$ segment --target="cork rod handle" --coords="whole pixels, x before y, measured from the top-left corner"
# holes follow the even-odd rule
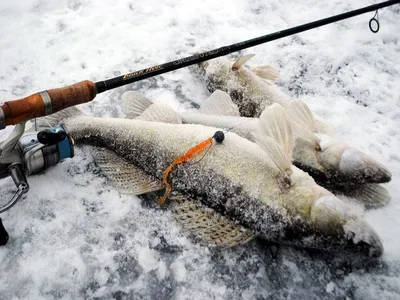
[[[88,80],[85,80],[69,86],[61,88],[53,89],[33,94],[27,97],[17,100],[5,102],[1,107],[4,115],[5,126],[18,124],[23,121],[27,121],[34,118],[51,114],[66,108],[72,106],[92,101],[96,95],[96,88],[94,83]]]

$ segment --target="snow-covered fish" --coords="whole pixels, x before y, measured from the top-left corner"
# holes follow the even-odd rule
[[[217,90],[221,90],[227,92],[231,97],[235,104],[239,107],[240,115],[246,117],[259,117],[265,107],[272,105],[274,103],[280,103],[285,109],[292,99],[274,83],[279,77],[279,72],[271,66],[260,66],[253,69],[248,69],[244,64],[255,55],[249,54],[240,57],[234,62],[225,57],[213,59],[199,64],[199,67],[204,78],[207,89],[212,93]]]
[[[390,194],[383,186],[370,183],[380,183],[389,181],[391,176],[387,168],[370,156],[324,134],[316,133],[315,117],[304,102],[297,100],[292,100],[287,106],[286,110],[294,130],[293,164],[310,174],[317,183],[336,193],[347,195],[355,198],[368,208],[384,206],[390,199]],[[194,111],[180,112],[173,111],[170,107],[158,103],[156,108],[149,108],[154,103],[138,92],[132,91],[125,92],[122,97],[124,113],[130,118],[138,118],[143,120],[173,123],[200,124],[220,128],[228,129],[255,143],[259,129],[259,118],[252,118],[240,117],[238,108],[232,101],[228,94],[217,89],[212,95],[201,103],[199,110]],[[160,110],[165,112],[159,115]]]
[[[264,112],[260,119],[260,131],[273,132],[277,129],[280,134],[264,134],[259,143],[261,147],[231,132],[227,133],[222,143],[214,143],[203,158],[190,163],[180,165],[170,174],[173,185],[173,192],[169,200],[178,221],[187,229],[207,243],[222,246],[229,246],[244,243],[255,236],[271,241],[302,247],[341,252],[350,252],[375,258],[383,253],[383,247],[379,237],[358,212],[354,211],[343,202],[328,191],[316,184],[308,174],[291,165],[289,157],[291,151],[291,127],[284,109],[278,105],[273,105]],[[40,124],[51,124],[59,118],[64,119],[62,123],[76,142],[104,147],[94,151],[94,156],[108,177],[112,179],[121,190],[133,194],[143,194],[163,188],[161,183],[163,171],[179,156],[192,147],[213,136],[216,128],[190,124],[170,124],[137,120],[102,118],[83,116],[76,116],[76,109],[69,110],[48,117]],[[60,114],[69,114],[68,118],[60,117]]]

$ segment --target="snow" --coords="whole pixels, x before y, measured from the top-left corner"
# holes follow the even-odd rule
[[[253,66],[269,64],[278,68],[281,75],[278,85],[286,92],[305,101],[316,115],[335,126],[335,136],[354,147],[375,157],[390,169],[394,177],[387,187],[394,198],[386,207],[366,212],[365,217],[382,238],[386,250],[381,260],[372,263],[352,264],[333,257],[288,247],[272,246],[260,241],[253,241],[244,246],[221,250],[201,246],[186,238],[168,211],[134,197],[119,194],[99,172],[85,148],[77,148],[75,157],[40,175],[29,177],[30,189],[28,196],[9,211],[1,215],[10,236],[8,246],[0,248],[0,299],[215,299],[337,298],[378,299],[400,297],[400,200],[400,129],[400,48],[399,44],[400,6],[396,5],[379,11],[381,30],[375,35],[368,30],[368,22],[374,13],[367,14],[243,51],[257,55],[248,63]],[[378,1],[312,1],[255,0],[251,1],[105,0],[40,0],[10,1],[0,0],[0,101],[15,99],[46,89],[60,87],[86,79],[98,81],[187,56],[198,50],[216,48],[371,4]],[[92,103],[80,106],[88,115],[122,117],[120,96],[127,90],[135,89],[158,102],[166,101],[178,109],[194,107],[208,96],[203,83],[186,68],[98,95]],[[1,199],[9,199],[14,189],[10,178],[0,181]],[[12,128],[0,131],[0,139],[4,139]]]
[[[328,293],[332,293],[334,289],[335,285],[333,282],[329,282],[326,287],[326,292]]]

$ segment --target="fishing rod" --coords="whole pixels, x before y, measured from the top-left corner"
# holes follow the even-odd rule
[[[378,9],[394,5],[400,3],[400,0],[390,0],[330,17],[291,28],[219,48],[180,59],[162,64],[153,66],[110,79],[94,83],[88,80],[83,81],[66,87],[48,90],[34,94],[22,99],[6,102],[0,107],[0,130],[9,125],[14,125],[24,121],[54,113],[68,107],[92,101],[96,95],[115,88],[145,79],[192,65],[258,45],[326,25],[372,11],[376,11],[376,13],[369,23],[370,30],[376,33],[379,29],[379,21],[377,13]]]
[[[391,0],[298,26],[245,41],[205,52],[133,72],[103,81],[94,83],[88,80],[82,81],[66,87],[42,91],[21,99],[7,102],[0,106],[0,130],[9,125],[16,125],[9,137],[0,143],[0,179],[10,176],[18,189],[9,202],[0,207],[0,214],[11,208],[30,189],[25,176],[43,172],[48,168],[57,164],[67,158],[74,157],[73,141],[62,126],[37,132],[25,132],[25,125],[26,121],[51,114],[72,106],[89,102],[93,100],[97,94],[125,85],[202,62],[248,48],[339,21],[372,11],[376,11],[375,16],[369,20],[369,29],[375,33],[379,31],[378,9],[400,3],[400,0]],[[8,235],[3,226],[0,217],[0,246],[6,244],[8,240]]]

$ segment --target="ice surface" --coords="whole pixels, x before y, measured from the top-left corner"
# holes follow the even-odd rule
[[[400,297],[400,154],[400,63],[399,29],[400,25],[400,9],[398,5],[379,11],[381,30],[375,35],[368,30],[368,22],[374,13],[368,14],[246,50],[243,54],[256,53],[250,65],[272,65],[280,71],[281,78],[277,83],[284,91],[305,101],[316,116],[334,125],[336,137],[376,158],[390,169],[394,178],[387,186],[393,198],[387,207],[366,213],[366,219],[383,239],[385,254],[379,262],[357,264],[323,254],[272,245],[254,241],[245,246],[224,250],[210,249],[195,244],[186,238],[171,218],[168,211],[133,197],[118,194],[99,173],[86,149],[76,149],[76,156],[44,174],[28,178],[31,188],[29,195],[8,212],[1,216],[10,235],[10,244],[0,249],[0,299],[222,299],[310,299],[321,298],[392,299]],[[94,81],[105,79],[189,55],[200,49],[212,49],[378,2],[374,1],[298,1],[270,0],[234,1],[78,0],[45,0],[9,1],[1,0],[0,5],[0,101],[16,99],[44,89],[59,87],[86,79]],[[98,95],[93,103],[79,106],[84,112],[99,116],[122,116],[120,96],[128,89],[138,90],[157,102],[165,100],[179,110],[195,106],[208,96],[203,83],[186,68]],[[13,191],[10,180],[2,180],[0,197],[10,197]],[[11,130],[0,131],[0,139],[4,139]]]

